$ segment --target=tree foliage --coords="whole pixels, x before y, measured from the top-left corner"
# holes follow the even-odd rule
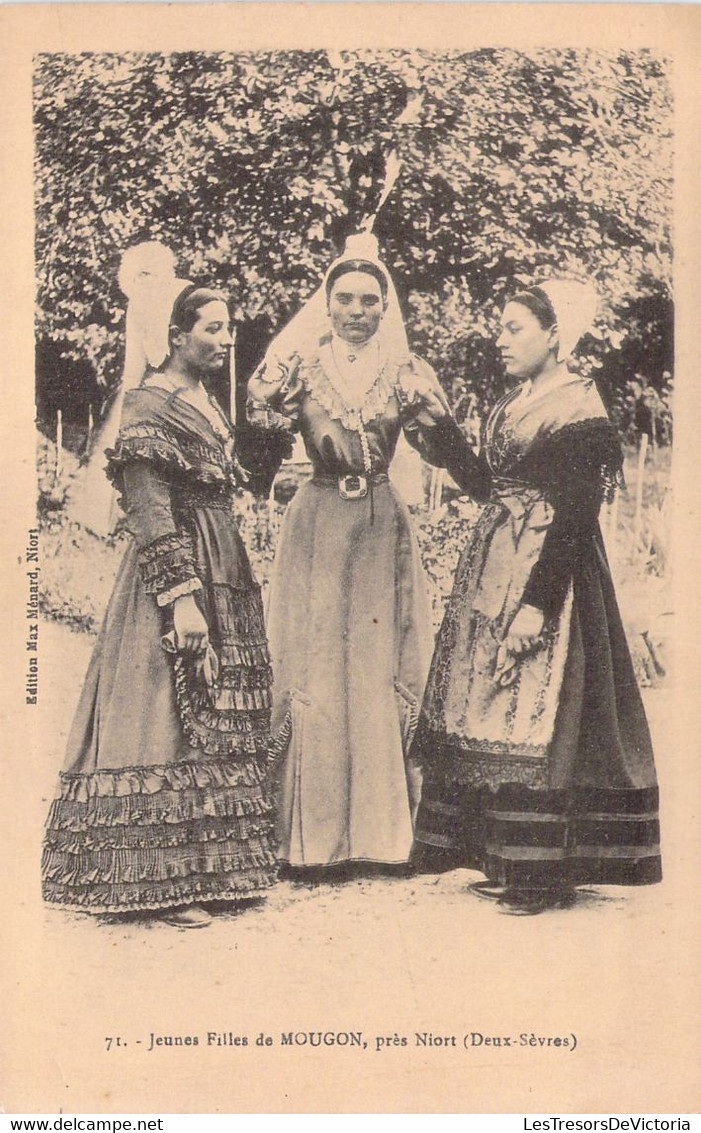
[[[118,380],[124,308],[115,277],[124,248],[143,239],[159,239],[175,251],[181,275],[215,281],[232,295],[234,318],[250,331],[242,340],[242,369],[248,370],[267,341],[314,288],[345,235],[374,212],[382,192],[389,154],[397,153],[401,172],[374,226],[403,303],[411,342],[434,363],[463,417],[473,419],[501,391],[503,377],[492,345],[497,307],[512,289],[548,273],[593,276],[603,297],[595,336],[585,344],[582,365],[599,370],[614,404],[634,374],[658,389],[671,369],[671,99],[665,62],[646,51],[540,50],[488,49],[468,52],[411,50],[313,52],[44,55],[38,58],[35,74],[36,190],[40,406],[94,404]]]

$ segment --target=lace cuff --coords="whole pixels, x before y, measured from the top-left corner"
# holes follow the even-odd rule
[[[273,409],[268,402],[251,397],[249,397],[247,403],[247,420],[250,425],[264,429],[269,432],[276,432],[293,433],[295,426],[292,419]]]
[[[172,533],[158,537],[140,550],[139,563],[142,579],[146,592],[157,596],[170,593],[175,589],[189,583],[199,583],[197,576],[194,555],[194,550],[190,539],[178,533]]]
[[[164,607],[171,604],[177,599],[181,597],[186,596],[202,589],[202,584],[198,578],[192,578],[166,591],[159,593],[156,599],[159,607]]]

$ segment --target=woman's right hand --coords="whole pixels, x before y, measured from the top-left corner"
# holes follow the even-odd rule
[[[495,679],[501,687],[506,687],[514,682],[518,673],[518,665],[521,660],[541,647],[543,643],[544,618],[541,610],[526,604],[520,607],[509,628],[508,634],[499,647],[496,660]]]
[[[175,634],[175,644],[179,652],[194,654],[204,654],[209,643],[208,630],[208,625],[196,602],[194,595],[190,594],[177,598],[173,604],[173,619]]]
[[[249,379],[247,386],[249,400],[264,405],[269,403],[276,404],[287,392],[291,385],[295,381],[302,357],[295,353],[288,358],[273,358],[261,364]]]
[[[413,418],[421,424],[431,427],[450,415],[450,408],[433,368],[421,359],[412,354],[409,362],[400,368],[399,380],[409,407],[413,412]]]

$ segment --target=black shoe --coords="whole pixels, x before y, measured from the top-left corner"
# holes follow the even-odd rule
[[[499,901],[499,905],[504,913],[508,915],[525,916],[537,915],[548,910],[566,908],[572,905],[576,899],[576,890],[560,888],[538,889],[523,890],[509,889]]]
[[[505,898],[508,890],[503,886],[486,879],[486,880],[472,883],[468,885],[468,891],[479,898],[495,901],[499,901]]]
[[[158,919],[174,927],[182,929],[191,929],[208,927],[211,923],[212,917],[203,907],[197,904],[167,909],[157,914]]]

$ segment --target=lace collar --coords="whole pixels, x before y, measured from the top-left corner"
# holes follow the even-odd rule
[[[379,354],[377,358],[377,370],[368,387],[357,399],[352,396],[335,362],[330,339],[324,339],[316,353],[302,364],[300,376],[310,396],[321,405],[332,419],[340,421],[346,429],[354,430],[380,415],[386,408],[396,389],[399,368],[408,358]]]

